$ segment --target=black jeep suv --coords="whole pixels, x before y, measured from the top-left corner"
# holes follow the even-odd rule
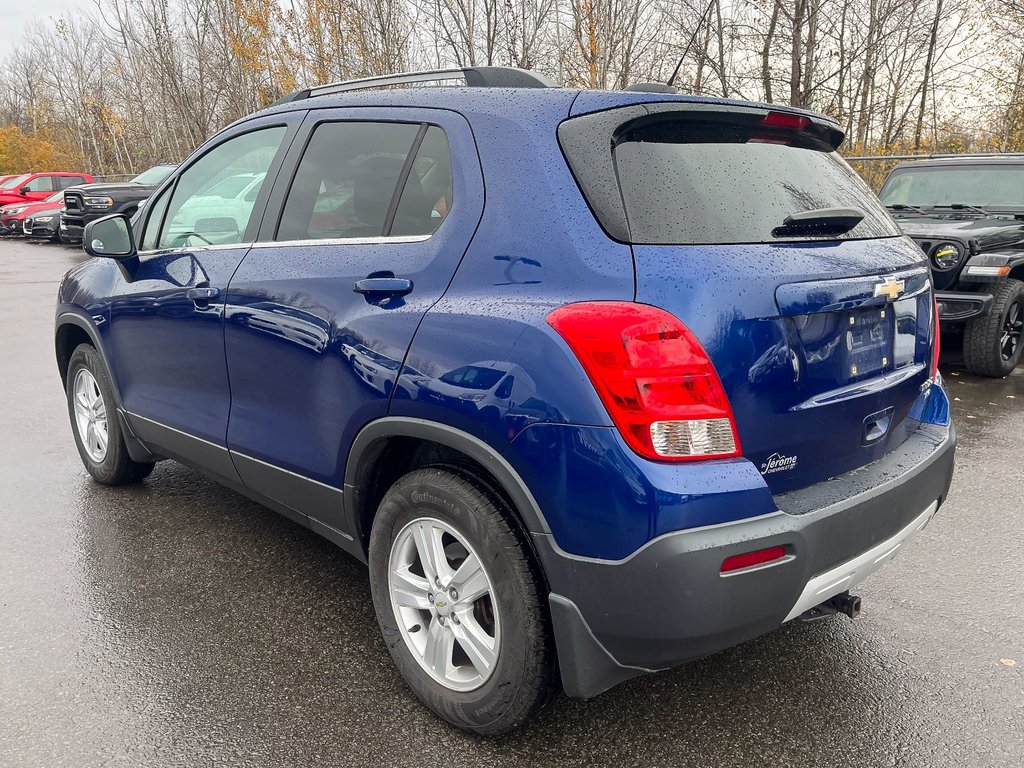
[[[131,217],[156,188],[177,167],[172,164],[161,164],[152,167],[125,183],[97,183],[81,185],[68,189],[64,194],[65,212],[61,218],[59,232],[61,243],[81,243],[84,228],[87,223],[112,213],[123,213]]]
[[[889,173],[879,195],[904,232],[917,242],[929,257],[943,331],[962,331],[964,363],[972,373],[1000,378],[1012,372],[1021,359],[1021,337],[1024,326],[1024,155],[1010,155],[935,159],[900,163]]]

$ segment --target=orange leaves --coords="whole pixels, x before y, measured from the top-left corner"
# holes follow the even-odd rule
[[[82,160],[75,148],[67,144],[54,139],[46,129],[32,134],[25,134],[17,126],[0,127],[0,174],[7,174],[34,171],[68,171],[81,170]]]

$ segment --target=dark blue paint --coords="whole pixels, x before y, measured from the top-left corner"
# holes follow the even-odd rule
[[[572,554],[610,559],[623,559],[650,540],[670,531],[715,524],[772,513],[778,508],[755,466],[742,458],[685,464],[648,461],[631,452],[614,428],[545,424],[536,424],[523,431],[507,448],[505,456],[533,490],[559,547]]]
[[[453,156],[454,206],[436,234],[420,243],[282,245],[144,255],[131,272],[107,260],[94,260],[71,271],[61,288],[60,307],[93,318],[125,408],[239,453],[341,490],[351,442],[365,425],[387,415],[414,417],[458,428],[503,453],[537,498],[559,548],[578,555],[619,560],[663,533],[774,512],[773,493],[814,483],[874,460],[899,445],[922,424],[948,424],[948,402],[939,386],[927,388],[931,302],[926,290],[865,327],[899,350],[892,361],[877,359],[878,345],[842,351],[850,321],[866,323],[856,312],[881,308],[872,293],[878,276],[923,267],[922,253],[904,239],[815,244],[629,247],[606,237],[580,193],[555,140],[556,127],[571,114],[651,101],[701,101],[690,97],[563,90],[421,89],[318,98],[266,111],[300,126],[277,172],[268,176],[266,214],[252,239],[269,240],[301,148],[301,138],[318,119],[384,119],[435,123],[445,128]],[[711,354],[737,416],[745,457],[726,461],[681,463],[644,461],[626,448],[581,367],[544,318],[557,306],[581,300],[637,300],[669,309],[689,326]],[[864,419],[892,407],[885,436],[863,446]],[[774,453],[800,456],[796,470],[762,477],[759,468]],[[221,293],[204,308],[186,296],[201,283]],[[356,292],[357,283],[368,278],[399,281],[382,291]],[[340,506],[336,517],[322,522],[351,533]],[[262,494],[273,492],[250,475],[242,479]],[[220,140],[248,128],[244,120],[220,134]],[[303,499],[274,499],[301,512]],[[868,376],[850,374],[853,361],[871,371]]]

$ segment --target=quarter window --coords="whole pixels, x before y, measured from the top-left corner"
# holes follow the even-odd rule
[[[240,191],[253,186],[260,188],[287,131],[284,126],[255,131],[233,138],[217,146],[185,170],[176,181],[167,203],[162,198],[154,205],[143,241],[144,250],[153,247],[149,229],[160,226],[156,248],[200,247],[208,245],[241,243],[250,221],[256,197],[249,198]]]
[[[430,235],[438,226],[451,207],[451,165],[447,141],[443,131],[435,126],[424,129],[420,124],[357,122],[325,122],[316,128],[300,162],[287,197],[276,240],[345,239],[394,235]],[[410,165],[409,156],[418,142],[421,147]],[[396,190],[404,177],[406,182],[396,200]]]
[[[390,234],[395,236],[430,234],[436,230],[447,215],[452,205],[452,178],[449,146],[444,131],[436,126],[430,126],[423,139],[401,197]]]

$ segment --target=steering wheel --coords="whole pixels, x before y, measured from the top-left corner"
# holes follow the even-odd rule
[[[178,234],[172,242],[177,244],[184,245],[189,237],[194,237],[198,238],[208,245],[213,245],[213,243],[201,234],[193,231]],[[170,247],[177,247],[173,245]]]

